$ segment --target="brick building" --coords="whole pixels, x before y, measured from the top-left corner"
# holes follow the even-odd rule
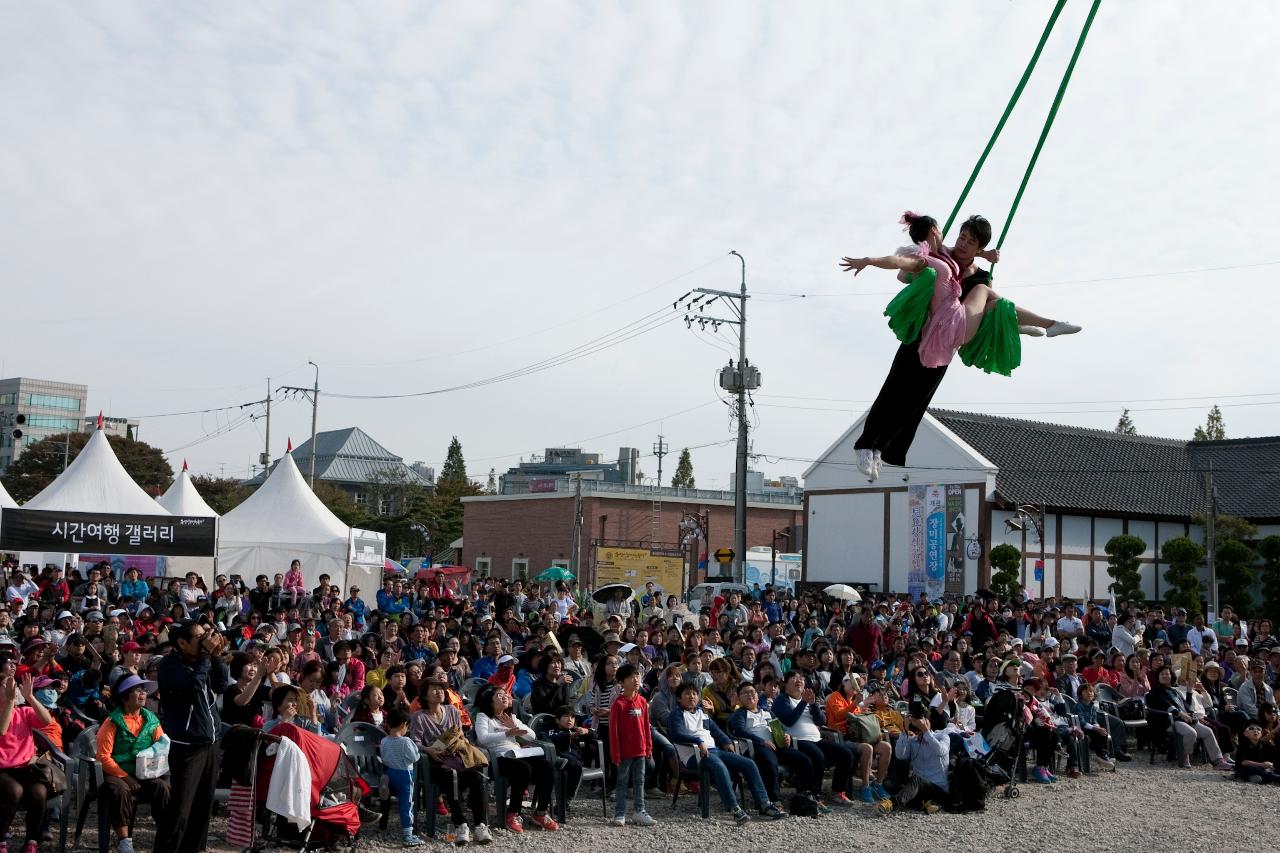
[[[679,526],[686,515],[705,516],[708,534],[698,558],[733,545],[734,504],[732,492],[691,489],[653,488],[587,480],[581,481],[581,498],[575,494],[577,481],[557,480],[555,491],[528,494],[464,497],[464,544],[459,562],[496,577],[516,577],[523,569],[530,577],[553,565],[573,568],[574,504],[580,499],[582,507],[581,543],[578,558],[579,576],[584,585],[593,585],[595,563],[594,552],[597,542],[636,547],[678,548],[682,533]],[[801,503],[791,496],[748,493],[747,546],[770,546],[774,531],[792,527],[798,543],[803,514]],[[785,542],[779,542],[778,550],[789,550]],[[692,583],[700,579],[695,567]]]

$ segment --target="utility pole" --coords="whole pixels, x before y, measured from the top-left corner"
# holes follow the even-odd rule
[[[1214,482],[1212,459],[1206,475],[1207,487],[1208,509],[1206,524],[1206,560],[1209,578],[1209,609],[1212,614],[1217,615],[1219,597],[1216,573],[1216,549],[1215,536],[1217,491]]]
[[[271,381],[268,376],[267,381],[266,414],[266,424],[265,433],[264,450],[260,458],[260,464],[262,465],[264,472],[269,468],[271,460],[270,453],[270,428],[271,406]]]
[[[690,330],[695,323],[704,331],[709,325],[712,332],[718,332],[720,326],[726,324],[737,327],[739,342],[737,364],[732,361],[720,372],[719,386],[735,395],[733,406],[738,422],[735,475],[735,517],[732,573],[735,580],[741,583],[745,576],[746,532],[747,521],[746,496],[749,446],[747,412],[748,392],[758,389],[761,383],[761,372],[748,361],[746,353],[747,301],[748,297],[745,270],[745,258],[734,249],[729,254],[738,257],[741,264],[741,278],[738,292],[696,288],[678,299],[673,305],[677,310],[684,301],[685,324]],[[737,317],[730,319],[705,316],[705,310],[717,301],[722,301]],[[701,294],[685,302],[694,293]]]
[[[315,368],[315,377],[312,398],[313,408],[311,428],[311,452],[309,476],[309,485],[314,492],[315,464],[317,452],[316,442],[318,404],[319,389],[318,384],[319,369],[317,363],[307,362]]]
[[[309,471],[309,485],[314,491],[316,448],[316,438],[318,407],[319,387],[318,381],[319,369],[315,362],[310,361],[306,362],[315,368],[314,386],[310,388],[291,386],[281,386],[279,390],[293,392],[310,396],[312,404],[311,443],[311,453]]]
[[[575,484],[574,515],[572,539],[572,547],[570,559],[570,570],[581,589],[580,564],[581,537],[583,517],[582,502],[582,482],[581,475],[574,476]]]
[[[664,441],[664,436],[660,434],[657,441],[653,446],[653,452],[658,461],[658,471],[657,476],[659,489],[662,483],[663,458],[669,453],[669,447]]]

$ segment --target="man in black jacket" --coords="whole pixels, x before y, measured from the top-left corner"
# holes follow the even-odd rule
[[[158,817],[155,850],[165,853],[197,853],[207,848],[209,824],[219,763],[220,714],[214,700],[230,685],[228,666],[219,657],[226,643],[225,637],[199,622],[187,621],[171,629],[170,636],[175,650],[161,660],[158,671],[161,725],[172,741],[170,758],[172,795],[171,808]]]

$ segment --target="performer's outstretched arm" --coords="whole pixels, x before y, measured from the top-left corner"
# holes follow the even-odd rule
[[[869,266],[889,270],[899,270],[914,273],[922,271],[926,265],[925,261],[921,256],[907,255],[891,255],[877,258],[856,258],[844,257],[840,263],[841,268],[845,271],[852,271],[856,275]]]

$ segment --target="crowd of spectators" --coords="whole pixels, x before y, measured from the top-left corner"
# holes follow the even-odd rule
[[[1245,781],[1280,782],[1275,691],[1280,673],[1280,646],[1267,619],[1245,623],[1226,606],[1210,625],[1201,615],[1124,601],[1112,610],[1085,602],[976,596],[944,601],[883,593],[855,603],[767,588],[746,598],[731,592],[700,613],[650,586],[597,607],[567,584],[480,579],[460,589],[438,573],[417,580],[389,576],[377,591],[338,588],[325,576],[307,590],[297,561],[288,571],[250,581],[218,575],[210,589],[200,577],[147,579],[131,568],[119,579],[106,564],[81,574],[49,566],[35,578],[6,563],[0,617],[0,839],[23,812],[23,853],[34,853],[49,831],[48,790],[38,765],[35,732],[63,748],[88,726],[98,725],[98,756],[106,780],[101,801],[120,853],[130,853],[136,803],[152,803],[158,851],[192,853],[206,848],[226,725],[271,729],[285,721],[330,738],[357,722],[387,731],[383,754],[388,786],[400,802],[402,841],[416,845],[412,766],[426,761],[432,777],[456,774],[459,783],[435,803],[453,843],[489,842],[493,824],[521,834],[528,824],[553,832],[587,794],[580,780],[604,752],[602,794],[614,799],[612,825],[654,825],[645,796],[710,785],[722,810],[739,824],[871,805],[879,812],[972,808],[955,780],[966,761],[982,763],[989,779],[1016,774],[1043,785],[1128,761],[1138,745],[1152,744],[1177,768],[1211,767]],[[492,824],[485,815],[486,767],[460,758],[474,747],[493,757],[509,792]],[[138,755],[160,743],[170,751],[170,775],[146,781],[131,772]],[[564,774],[564,803],[555,804],[555,774]]]

